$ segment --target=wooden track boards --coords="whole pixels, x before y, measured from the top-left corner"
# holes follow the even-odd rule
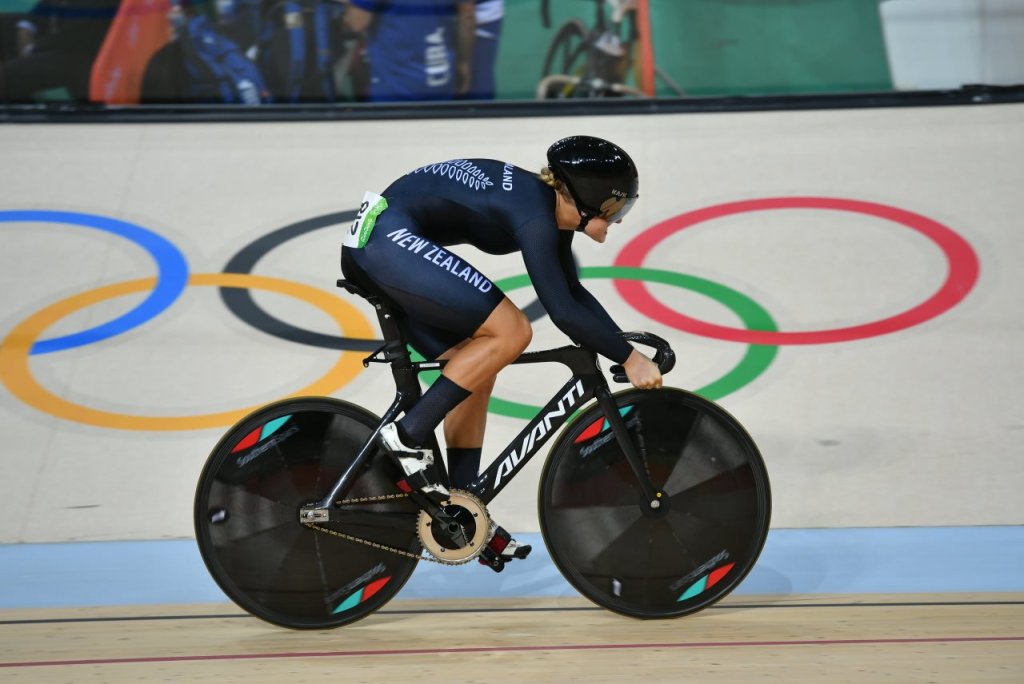
[[[0,682],[242,681],[249,682],[563,682],[567,681],[740,682],[761,679],[789,682],[1024,682],[1024,594],[917,594],[897,595],[733,597],[697,615],[672,621],[640,621],[615,615],[576,599],[544,599],[395,601],[362,622],[335,630],[306,632],[283,630],[241,613],[234,605],[104,607],[94,609],[0,610]]]

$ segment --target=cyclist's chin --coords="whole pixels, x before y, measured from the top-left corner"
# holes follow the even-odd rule
[[[596,242],[600,243],[604,243],[607,237],[608,230],[607,225],[595,225],[592,223],[586,227],[584,231],[586,235]]]

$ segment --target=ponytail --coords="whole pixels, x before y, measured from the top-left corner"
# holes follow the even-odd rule
[[[550,167],[544,166],[538,175],[538,177],[543,183],[552,188],[557,192],[568,199],[571,199],[564,183],[556,177]]]

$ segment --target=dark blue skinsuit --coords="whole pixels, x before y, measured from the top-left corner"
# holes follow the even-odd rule
[[[389,206],[378,218],[368,243],[361,249],[342,247],[342,266],[346,276],[358,282],[368,279],[396,303],[409,318],[403,325],[414,347],[428,357],[436,357],[473,334],[505,296],[488,278],[450,249],[452,245],[469,244],[489,254],[520,252],[537,294],[555,325],[572,339],[615,362],[623,364],[633,348],[618,335],[619,328],[596,299],[580,284],[570,250],[575,232],[558,229],[555,220],[555,192],[527,170],[495,160],[461,158],[422,167],[398,179],[382,193]]]

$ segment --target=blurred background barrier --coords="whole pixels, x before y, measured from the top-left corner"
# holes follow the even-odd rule
[[[706,98],[712,97],[871,93],[961,88],[964,84],[1022,85],[1024,78],[1024,4],[1013,0],[160,0],[3,0],[0,4],[0,104],[21,105],[51,102],[102,105],[362,103],[367,102],[521,100],[611,97]]]

